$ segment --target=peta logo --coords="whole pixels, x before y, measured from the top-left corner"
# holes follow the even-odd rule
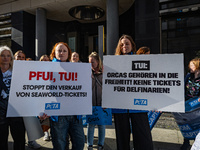
[[[148,102],[147,104],[147,99],[134,99],[134,105],[142,105],[147,106]]]
[[[46,103],[45,106],[45,110],[59,109],[60,109],[60,103]]]

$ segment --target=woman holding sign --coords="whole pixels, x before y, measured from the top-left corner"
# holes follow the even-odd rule
[[[173,113],[177,123],[184,137],[184,142],[182,146],[181,145],[180,150],[187,150],[189,147],[190,149],[190,141],[188,140],[194,140],[196,135],[199,131],[200,108],[200,103],[198,102],[200,95],[200,58],[195,58],[190,61],[188,66],[189,68],[189,72],[185,78],[185,113]]]
[[[130,131],[131,133],[130,124],[130,120],[132,125],[133,139],[134,150],[153,150],[153,145],[151,133],[149,125],[147,111],[132,110],[120,109],[113,109],[115,125],[116,136],[117,140],[117,149],[120,150],[130,150]],[[131,55],[135,54],[136,50],[136,46],[132,38],[128,35],[123,35],[119,40],[116,50],[115,55]]]
[[[16,150],[25,150],[25,129],[24,125],[23,118],[19,117],[12,117],[6,118],[7,108],[9,96],[9,93],[11,81],[12,72],[13,60],[14,59],[13,54],[10,48],[6,46],[1,46],[0,49],[0,94],[1,92],[0,97],[0,149],[3,150],[8,150],[8,142],[9,128],[10,126],[10,131],[13,139],[14,141],[13,149]]]
[[[84,146],[85,139],[82,122],[81,117],[82,116],[52,116],[50,120],[51,130],[52,141],[54,149],[55,150],[65,150],[67,142],[66,141],[68,134],[70,135],[72,143],[72,149],[75,150],[83,150]],[[53,62],[69,62],[72,54],[71,50],[67,44],[63,42],[58,42],[60,43],[56,43],[53,48],[51,53],[50,58],[52,61]]]
[[[92,52],[89,56],[89,63],[91,63],[92,71],[92,100],[93,106],[101,106],[102,102],[102,64],[101,60],[99,56],[96,52]],[[92,150],[93,148],[94,133],[95,125],[97,124],[92,123],[88,123],[87,140],[88,150]],[[105,125],[98,125],[98,150],[103,150],[104,143],[105,137]],[[100,117],[99,119],[101,119]]]

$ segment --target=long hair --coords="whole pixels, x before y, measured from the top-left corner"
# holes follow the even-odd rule
[[[99,72],[102,72],[102,67],[103,67],[101,59],[97,52],[92,52],[88,57],[88,58],[93,57],[96,61],[97,59],[98,65]]]
[[[131,36],[127,35],[122,35],[119,40],[115,51],[115,55],[121,55],[122,54],[121,49],[122,45],[121,44],[121,40],[125,38],[129,39],[131,43],[132,47],[132,50],[131,50],[134,54],[136,51],[136,45]]]
[[[61,44],[65,45],[68,49],[68,61],[72,60],[71,59],[71,56],[72,52],[70,48],[67,43],[61,42],[57,42],[59,43],[56,43],[53,47],[52,51],[50,55],[50,59],[53,60],[55,57],[55,50],[58,45]]]
[[[10,52],[11,58],[10,64],[9,62],[10,67],[11,68],[8,68],[12,70],[13,66],[13,62],[14,58],[13,53],[9,47],[7,46],[0,46],[0,54],[1,56],[2,52],[6,50]]]
[[[200,70],[200,58],[195,58],[193,59],[189,62],[188,68],[189,67],[190,69],[190,63],[193,63],[196,68],[196,69]]]

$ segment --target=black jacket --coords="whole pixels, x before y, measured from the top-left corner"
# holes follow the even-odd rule
[[[1,67],[0,70],[0,124],[4,124],[6,120],[6,115],[8,103],[8,97],[4,98],[2,96],[2,90],[4,90],[7,94],[8,92],[8,90],[6,86],[3,81],[3,75],[1,71]]]

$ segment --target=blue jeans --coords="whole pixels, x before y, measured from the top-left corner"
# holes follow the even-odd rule
[[[95,125],[93,124],[88,124],[87,130],[88,128],[87,133],[87,145],[89,146],[93,146],[94,134]],[[105,125],[98,125],[98,145],[104,146],[102,145],[104,145],[105,135]]]
[[[65,150],[67,139],[68,134],[70,135],[72,143],[72,149],[75,150],[83,150],[84,148],[85,138],[83,129],[82,120],[78,120],[76,116],[59,116],[58,118],[58,122],[50,120],[51,126],[51,134],[52,138],[53,150]]]

